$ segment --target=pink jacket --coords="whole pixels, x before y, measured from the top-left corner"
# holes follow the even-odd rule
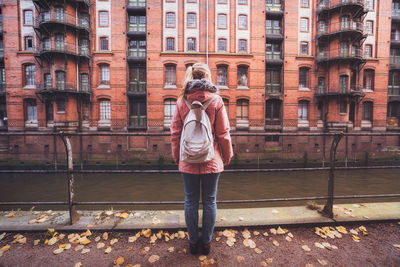
[[[171,145],[173,158],[178,165],[179,163],[179,171],[184,173],[197,174],[218,173],[224,171],[224,165],[228,165],[233,155],[233,151],[230,133],[230,127],[228,117],[222,99],[219,95],[209,106],[206,111],[211,123],[213,133],[215,137],[214,146],[215,156],[211,161],[203,163],[193,163],[179,162],[180,140],[182,130],[184,121],[189,111],[189,109],[181,99],[177,103],[176,108],[170,129],[171,131]],[[186,95],[187,98],[190,103],[197,100],[203,103],[211,98],[215,94],[207,91],[196,91]]]

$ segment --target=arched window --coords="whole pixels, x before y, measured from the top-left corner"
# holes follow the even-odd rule
[[[223,101],[225,109],[227,114],[229,115],[229,99],[223,98]]]
[[[309,88],[309,68],[303,67],[299,69],[299,88]]]
[[[238,65],[237,72],[237,83],[238,87],[248,87],[248,67],[243,65],[239,66]]]
[[[362,119],[363,121],[372,122],[373,116],[373,102],[369,101],[364,101],[362,105]]]
[[[25,99],[24,101],[25,121],[25,127],[30,128],[39,126],[38,125],[37,112],[37,108],[36,99]]]
[[[100,98],[99,103],[100,111],[99,109],[100,115],[99,113],[100,120],[105,121],[110,120],[111,118],[111,109],[110,100],[108,99],[101,99]]]
[[[347,93],[348,91],[348,75],[341,75],[339,78],[339,89],[340,93]]]
[[[350,20],[349,16],[344,16],[340,17],[340,24],[341,30],[348,30],[350,26]]]
[[[225,65],[218,65],[217,68],[217,85],[219,86],[223,86],[227,87],[228,86],[227,79],[227,66]]]
[[[103,64],[99,65],[99,84],[102,85],[109,85],[110,83],[110,66],[107,64]]]
[[[35,69],[35,65],[31,64],[23,66],[25,70],[25,74],[24,85],[27,86],[35,86],[36,82],[35,76],[36,74]]]
[[[308,121],[309,107],[309,101],[305,100],[300,100],[298,104],[298,120],[301,121]]]
[[[168,87],[176,87],[176,65],[170,64],[166,65],[165,66],[165,86]]]
[[[365,90],[369,90],[373,91],[374,89],[374,85],[375,71],[372,69],[365,69],[364,72],[363,82],[363,86]]]
[[[236,127],[237,129],[244,128],[248,128],[249,126],[249,101],[246,99],[239,99],[237,100],[236,115]]]
[[[164,128],[169,128],[172,121],[173,116],[175,111],[176,105],[176,99],[170,98],[164,100]]]
[[[66,88],[66,73],[63,71],[56,71],[56,86],[57,90],[65,90]]]
[[[281,113],[281,101],[276,99],[270,99],[266,101],[265,120],[269,122],[274,121],[280,121]]]

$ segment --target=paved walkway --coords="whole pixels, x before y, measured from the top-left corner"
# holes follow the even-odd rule
[[[183,210],[150,211],[128,211],[124,213],[121,211],[78,211],[80,218],[75,224],[69,226],[69,221],[68,212],[62,211],[30,211],[0,212],[0,231],[44,231],[50,228],[54,228],[60,231],[62,230],[81,231],[89,228],[93,230],[128,230],[152,228],[153,229],[170,229],[185,228],[185,223]],[[288,225],[351,222],[380,221],[383,220],[400,220],[400,202],[382,202],[380,203],[344,204],[334,205],[334,220],[323,216],[318,211],[309,209],[303,206],[264,208],[234,209],[219,209],[217,217],[216,227],[254,226],[273,225]]]

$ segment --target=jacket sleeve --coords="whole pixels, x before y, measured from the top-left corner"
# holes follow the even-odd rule
[[[223,159],[224,163],[224,165],[228,165],[230,161],[233,156],[233,151],[231,138],[230,133],[230,126],[228,116],[222,100],[220,97],[220,104],[217,106],[215,122],[215,134],[216,140],[219,144]]]
[[[170,127],[171,137],[171,144],[172,156],[176,164],[180,163],[179,162],[180,141],[183,124],[180,114],[179,107],[179,102],[177,102],[176,107]]]

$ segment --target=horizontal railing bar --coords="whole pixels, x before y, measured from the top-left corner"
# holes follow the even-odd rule
[[[87,174],[94,173],[180,173],[180,171],[175,169],[167,170],[115,170],[109,169],[111,170],[74,170],[70,172],[78,174],[81,173]],[[267,168],[259,169],[225,169],[224,172],[273,172],[296,171],[312,171],[329,170],[331,167],[317,167],[313,168],[287,168],[265,169]],[[67,173],[67,170],[0,170],[0,174],[3,173]],[[371,166],[349,167],[335,167],[335,169],[340,170],[353,170],[376,169],[396,169],[400,168],[400,165],[396,166]]]
[[[72,204],[77,205],[167,205],[184,204],[184,201],[112,201],[90,202],[79,201]],[[309,197],[287,198],[278,198],[264,199],[242,200],[220,200],[216,202],[220,204],[239,203],[249,203],[272,202],[293,201],[316,200],[323,200],[329,198],[325,196],[319,196],[317,197]],[[400,197],[400,194],[377,194],[375,195],[356,195],[338,196],[334,196],[334,199],[350,199],[373,198],[381,198],[396,197]],[[68,205],[68,202],[0,202],[0,206],[11,205]]]
[[[170,133],[53,133],[45,132],[29,133],[19,132],[15,133],[7,132],[0,132],[0,136],[55,136],[59,135],[74,136],[170,136]],[[286,133],[266,132],[262,132],[256,133],[231,133],[231,136],[333,136],[338,134],[342,134],[344,136],[400,136],[400,133],[387,132],[379,133],[344,133],[340,132],[324,133]]]

